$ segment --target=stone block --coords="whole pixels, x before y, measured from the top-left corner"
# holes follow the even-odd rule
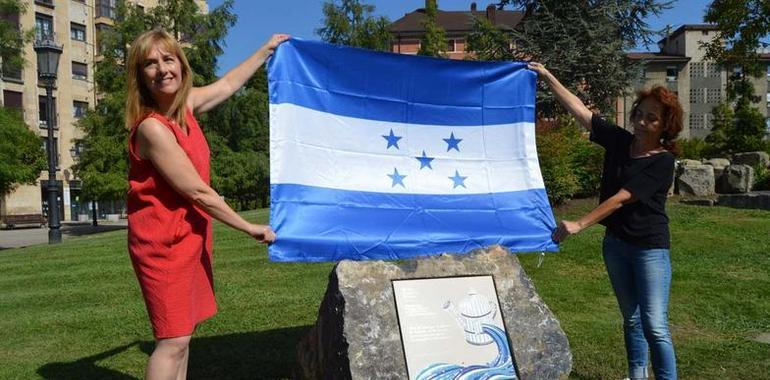
[[[534,286],[520,265],[516,256],[498,246],[465,255],[442,255],[418,259],[401,264],[381,261],[341,261],[332,271],[325,296],[321,304],[316,324],[300,342],[297,349],[300,368],[297,377],[308,379],[408,379],[391,280],[491,274],[494,278],[504,322],[512,347],[512,351],[522,379],[566,379],[571,371],[572,358],[567,338],[554,315],[536,292]]]
[[[750,192],[753,185],[753,167],[746,165],[731,165],[726,167],[723,174],[717,182],[717,192],[722,194],[745,193]]]
[[[759,151],[758,152],[754,152],[738,153],[733,155],[732,164],[740,164],[752,166],[752,167],[761,166],[766,168],[770,163],[770,156],[767,152]]]
[[[687,196],[707,196],[715,194],[715,187],[714,168],[709,165],[696,165],[692,166],[680,166],[678,170],[676,184],[677,190],[680,195]]]

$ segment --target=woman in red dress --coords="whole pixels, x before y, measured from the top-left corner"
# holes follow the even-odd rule
[[[193,113],[206,112],[228,98],[243,85],[288,36],[275,35],[249,58],[214,83],[204,87],[192,88],[192,71],[178,42],[165,31],[155,30],[140,35],[131,45],[127,64],[128,82],[126,109],[126,124],[130,131],[129,146],[128,245],[131,258],[146,305],[157,346],[148,360],[146,379],[185,379],[191,336],[198,324],[216,313],[212,272],[212,217],[264,243],[271,243],[276,238],[269,226],[249,223],[232,210],[210,186],[209,147]]]

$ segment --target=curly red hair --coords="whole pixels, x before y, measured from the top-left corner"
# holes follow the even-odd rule
[[[679,150],[676,139],[683,128],[683,110],[677,95],[673,92],[662,86],[655,86],[651,88],[637,92],[637,98],[632,105],[631,115],[636,115],[638,105],[645,99],[649,97],[654,99],[663,106],[663,111],[662,118],[663,130],[661,136],[661,143],[665,149],[677,155]]]

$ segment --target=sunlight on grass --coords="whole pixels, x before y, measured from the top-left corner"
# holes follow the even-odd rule
[[[71,239],[58,246],[40,246],[0,251],[0,379],[10,378],[142,378],[146,358],[152,349],[152,337],[144,307],[126,249],[125,230]],[[770,212],[689,206],[674,204],[669,206],[672,225],[674,275],[670,318],[682,379],[770,379],[770,345],[754,342],[751,338],[770,329]],[[297,341],[314,322],[332,264],[292,264],[267,262],[266,250],[242,234],[215,223],[215,275],[219,314],[199,327],[192,345],[190,376],[194,378],[291,378]],[[545,301],[559,319],[569,339],[574,359],[572,379],[618,379],[624,376],[626,363],[622,340],[620,315],[601,260],[601,227],[593,227],[565,242],[560,253],[547,256],[539,268],[537,255],[522,255],[520,260]],[[576,201],[556,212],[560,217],[573,218],[592,208],[596,201]],[[248,220],[266,222],[268,209],[243,213]]]

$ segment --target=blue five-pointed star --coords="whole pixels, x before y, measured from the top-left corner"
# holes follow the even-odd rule
[[[403,137],[401,136],[396,136],[391,128],[389,135],[382,135],[382,137],[386,139],[388,143],[386,149],[389,149],[393,145],[396,149],[400,149],[398,145],[398,141]]]
[[[452,131],[449,138],[447,139],[442,139],[448,144],[447,151],[447,152],[453,149],[457,150],[459,153],[459,146],[458,144],[463,140],[461,139],[456,139]]]
[[[427,167],[432,170],[431,161],[435,158],[426,156],[426,154],[424,150],[423,149],[422,156],[420,157],[415,157],[416,159],[420,161],[420,169],[422,169],[425,167]]]
[[[464,182],[467,177],[468,176],[460,176],[458,170],[456,170],[455,175],[451,177],[447,177],[452,180],[453,180],[454,184],[453,189],[458,187],[459,186],[463,186],[461,187],[466,188]]]
[[[392,187],[395,187],[396,185],[400,185],[405,188],[405,186],[403,182],[403,180],[406,176],[407,175],[402,175],[398,173],[397,169],[394,166],[394,173],[392,174],[388,174],[388,175],[392,180]]]

